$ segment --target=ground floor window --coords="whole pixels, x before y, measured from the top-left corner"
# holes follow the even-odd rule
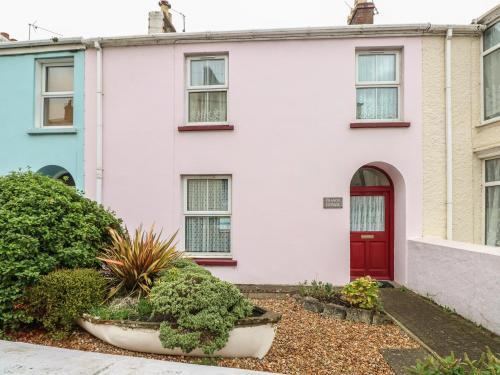
[[[189,176],[184,178],[184,209],[185,249],[187,253],[206,254],[214,255],[217,254],[228,255],[231,250],[230,238],[231,226],[231,178],[227,176]]]
[[[486,245],[493,246],[500,246],[500,158],[497,159],[487,160],[485,162],[485,232]]]

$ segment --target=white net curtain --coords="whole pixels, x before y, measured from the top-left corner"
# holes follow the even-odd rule
[[[193,60],[190,65],[191,73],[190,83],[192,87],[199,87],[201,91],[193,91],[189,93],[189,122],[216,122],[221,121],[223,122],[227,120],[227,91],[224,89],[215,89],[214,87],[226,86],[226,74],[225,59],[208,59],[206,60]]]
[[[357,90],[357,119],[398,119],[398,87],[359,87]],[[365,55],[361,54],[358,57],[357,67],[358,81],[359,85],[370,84],[370,85],[387,83],[389,85],[397,81],[396,72],[396,54],[369,54]]]
[[[229,208],[229,183],[228,179],[189,179],[187,182],[187,215],[185,219],[186,245],[186,252],[224,253],[230,251],[230,217],[227,213]]]
[[[486,182],[485,195],[486,217],[486,226],[485,231],[486,241],[486,245],[493,246],[500,246],[500,159],[495,159],[493,160],[487,160],[485,166]],[[490,184],[498,184],[499,185],[492,185]]]
[[[385,231],[385,196],[381,195],[372,195],[368,196],[360,195],[352,195],[350,201],[350,223],[351,231],[356,232],[360,232]],[[352,178],[351,183],[351,187],[384,186],[390,186],[390,182],[385,174],[374,168],[365,167],[359,169]]]
[[[483,39],[483,49],[486,53],[483,59],[484,91],[484,114],[485,120],[487,120],[500,116],[500,22],[486,30]]]
[[[356,232],[385,231],[385,196],[351,196],[350,204],[351,210],[350,209],[351,221],[351,231]]]

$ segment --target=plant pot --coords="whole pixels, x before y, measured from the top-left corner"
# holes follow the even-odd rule
[[[81,327],[94,336],[114,346],[124,349],[139,352],[170,355],[178,355],[208,357],[214,356],[221,357],[252,357],[262,359],[270,349],[276,333],[277,324],[281,318],[280,314],[272,313],[256,307],[255,310],[261,315],[238,320],[230,334],[228,341],[224,347],[211,355],[207,355],[200,349],[196,349],[189,353],[184,353],[180,348],[170,349],[162,347],[159,337],[159,331],[160,323],[150,322],[104,320],[84,314],[77,322]]]

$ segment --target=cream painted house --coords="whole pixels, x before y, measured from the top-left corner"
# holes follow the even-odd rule
[[[445,238],[457,241],[494,246],[500,246],[500,4],[473,22],[478,25],[478,33],[466,35],[455,33],[452,25],[447,35],[430,36],[423,38],[423,95],[424,205],[423,236]],[[451,129],[451,137],[447,135],[447,129]],[[450,75],[447,85],[447,68]],[[447,106],[447,95],[451,104]]]
[[[463,33],[457,25],[449,25],[446,35],[427,35],[422,38],[423,178],[423,237],[408,240],[407,275],[407,287],[426,296],[500,335],[500,298],[491,298],[500,294],[500,176],[500,4],[471,23],[476,27],[475,32]]]

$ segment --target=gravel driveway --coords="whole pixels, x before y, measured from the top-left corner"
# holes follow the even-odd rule
[[[369,374],[373,375],[393,373],[379,352],[379,349],[396,348],[419,348],[417,344],[395,325],[376,326],[337,320],[304,310],[292,297],[285,299],[264,299],[254,300],[255,304],[283,314],[272,349],[263,360],[253,359],[200,359],[185,357],[151,355],[126,351],[107,344],[82,331],[77,331],[67,339],[57,342],[46,337],[40,332],[31,332],[13,335],[14,340],[104,353],[137,356],[172,361],[196,363],[289,374]]]

